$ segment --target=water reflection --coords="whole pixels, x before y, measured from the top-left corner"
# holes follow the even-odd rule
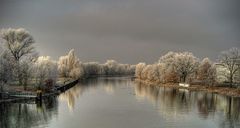
[[[43,101],[42,105],[29,103],[22,103],[0,104],[0,128],[10,128],[14,127],[19,128],[49,127],[54,128],[67,127],[71,128],[80,127],[88,128],[97,127],[101,128],[122,127],[146,127],[150,128],[155,127],[177,127],[181,128],[190,127],[210,127],[233,128],[240,127],[240,99],[218,95],[212,93],[198,92],[193,92],[185,90],[181,90],[161,87],[144,85],[140,83],[136,83],[129,78],[122,77],[120,78],[102,78],[90,79],[82,82],[62,94],[57,98],[51,98]],[[74,113],[69,113],[68,109],[72,112],[74,109]]]
[[[129,78],[125,77],[111,77],[107,78],[105,77],[102,77],[98,78],[92,78],[88,80],[82,81],[75,86],[69,90],[63,93],[59,96],[59,100],[66,102],[67,102],[69,110],[71,111],[73,110],[75,105],[75,101],[83,95],[83,93],[89,91],[89,90],[93,91],[98,89],[102,89],[103,88],[106,93],[110,95],[113,95],[115,90],[116,86],[121,85],[131,86],[131,81],[129,81]]]
[[[192,92],[187,90],[164,88],[166,87],[150,86],[144,85],[140,83],[136,83],[134,87],[135,87],[135,92],[137,99],[141,100],[146,99],[150,101],[156,106],[158,110],[160,115],[167,119],[174,119],[183,118],[189,116],[193,113],[196,112],[200,118],[205,119],[213,119],[218,123],[219,127],[224,127],[222,128],[228,127],[232,128],[236,127],[240,127],[239,120],[240,122],[240,98],[236,98],[223,96],[211,93],[201,92]]]
[[[84,90],[86,87],[82,86],[79,84],[75,86],[69,90],[63,93],[59,96],[59,100],[61,100],[67,102],[68,106],[68,108],[72,111],[75,105],[75,100],[81,96],[83,94]]]
[[[57,101],[55,97],[51,98],[49,98],[44,100],[42,105],[31,103],[5,103],[0,104],[0,127],[3,128],[14,128],[12,127],[19,128],[26,128],[39,127],[39,125],[46,125],[53,117],[57,115]]]

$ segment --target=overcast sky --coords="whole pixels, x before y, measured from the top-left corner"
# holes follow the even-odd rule
[[[69,50],[73,48],[79,57],[81,61],[98,61],[103,62],[109,59],[114,59],[123,63],[132,63],[143,62],[152,63],[158,60],[160,56],[169,51],[188,51],[193,52],[195,56],[202,58],[207,56],[215,60],[221,51],[226,50],[232,47],[240,47],[240,0],[0,0],[0,28],[15,28],[22,27],[27,29],[34,37],[36,41],[36,46],[41,55],[48,55],[55,59],[62,55],[66,54]]]

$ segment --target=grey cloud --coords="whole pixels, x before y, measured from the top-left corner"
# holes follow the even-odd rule
[[[20,2],[16,0],[12,2],[6,1],[1,1],[0,14],[1,18],[0,23],[0,28],[11,27],[25,27],[30,31],[38,42],[37,46],[42,55],[50,55],[55,58],[66,53],[69,49],[74,48],[78,53],[80,57],[83,61],[104,61],[108,58],[110,58],[127,63],[136,63],[140,61],[145,61],[150,62],[157,61],[158,57],[169,50],[180,51],[188,50],[193,52],[198,57],[210,56],[214,60],[220,52],[231,47],[239,47],[240,36],[239,17],[240,10],[237,8],[238,0],[159,0],[80,0],[82,1],[74,0],[67,1],[61,0],[54,0],[50,2],[46,0],[40,1],[34,1],[24,0]]]

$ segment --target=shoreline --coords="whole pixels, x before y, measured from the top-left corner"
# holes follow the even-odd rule
[[[190,91],[203,91],[209,93],[214,93],[227,96],[236,97],[240,97],[240,89],[227,87],[208,86],[198,85],[191,85],[188,87],[183,87],[178,85],[178,83],[171,83],[161,84],[154,82],[141,80],[139,79],[135,79],[135,82],[139,82],[147,86],[155,86],[171,88],[178,89],[186,89]]]
[[[60,94],[71,88],[76,85],[79,81],[78,79],[76,80],[74,80],[61,86],[57,88],[51,92],[44,93],[41,97],[42,98],[50,97],[51,96],[55,96]],[[0,99],[0,103],[9,102],[25,101],[33,100],[37,101],[38,96],[37,95],[36,91],[30,93],[34,93],[34,97],[29,97],[25,96],[27,97],[22,96],[24,97],[13,96],[9,95],[9,98],[4,99]],[[24,90],[23,92],[19,92],[19,94],[23,93],[24,95]]]

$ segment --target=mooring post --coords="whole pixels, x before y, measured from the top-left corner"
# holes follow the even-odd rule
[[[37,90],[37,95],[36,100],[41,102],[42,100],[42,90]]]
[[[37,106],[42,106],[42,90],[37,90],[37,94],[36,101]]]

